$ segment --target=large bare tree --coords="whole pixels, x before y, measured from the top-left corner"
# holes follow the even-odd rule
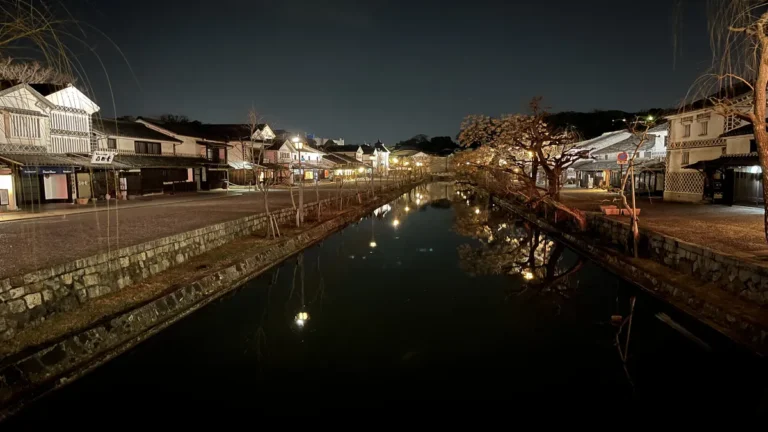
[[[766,117],[766,89],[768,82],[768,0],[711,0],[707,3],[709,7],[711,40],[713,56],[713,71],[700,79],[698,87],[709,93],[715,88],[714,96],[708,97],[718,113],[726,117],[733,116],[752,124],[762,172],[762,184],[768,186],[768,135]],[[766,210],[764,218],[765,236],[768,242],[768,188],[763,187],[763,198]]]
[[[540,203],[545,202],[576,217],[580,224],[584,223],[582,214],[559,203],[563,172],[576,162],[589,156],[588,150],[578,147],[578,136],[574,130],[555,128],[547,122],[547,113],[541,104],[541,98],[533,98],[529,105],[530,110],[528,114],[509,114],[496,117],[477,115],[468,116],[463,122],[459,140],[461,146],[473,150],[469,152],[462,152],[462,156],[457,159],[457,168],[466,169],[472,166],[481,169],[486,183],[490,182],[489,175],[493,176],[494,182],[505,182],[504,187],[510,192],[524,197],[532,207],[538,207]],[[539,177],[540,172],[544,173],[546,181],[542,183]]]

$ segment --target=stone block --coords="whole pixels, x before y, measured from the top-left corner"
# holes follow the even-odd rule
[[[28,293],[27,292],[25,287],[17,287],[19,288],[14,288],[4,293],[0,294],[0,300],[5,301],[9,301],[14,299],[19,298]]]
[[[24,300],[18,299],[20,300],[15,300],[8,303],[9,308],[9,312],[15,314],[22,313],[28,309]]]
[[[0,282],[0,293],[5,292],[11,289],[12,287],[10,280],[11,279],[5,279],[1,281]]]
[[[73,281],[73,274],[71,273],[66,273],[61,276],[61,281],[64,285],[68,285],[68,286],[72,285]]]
[[[119,259],[120,265],[123,269],[124,268],[128,267],[130,264],[130,258],[128,257],[122,257]]]
[[[43,300],[41,293],[32,293],[34,294],[29,294],[24,297],[24,299],[28,308],[31,309],[38,306],[42,304],[42,300]]]
[[[87,289],[79,289],[76,291],[76,295],[80,303],[85,303],[88,299],[88,294],[86,290]]]
[[[184,262],[185,260],[184,255],[180,253],[176,255],[176,259],[175,259],[177,264],[180,264]]]
[[[23,276],[24,284],[30,284],[38,282],[40,279],[39,275],[36,273],[28,273]]]
[[[38,293],[42,291],[45,287],[45,286],[42,282],[38,282],[30,285],[26,287],[27,293]]]
[[[746,282],[746,281],[751,279],[752,275],[753,274],[749,271],[744,269],[740,269],[738,272],[738,276],[740,281],[742,282]]]
[[[85,286],[88,287],[98,285],[99,281],[99,275],[97,274],[87,274],[83,276],[83,281]]]
[[[108,294],[111,292],[111,288],[107,286],[94,286],[87,289],[88,293],[88,297],[92,299],[95,298]]]
[[[43,301],[45,302],[49,302],[54,300],[54,291],[47,289],[42,291]]]

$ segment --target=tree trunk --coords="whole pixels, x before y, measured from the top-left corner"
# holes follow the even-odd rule
[[[765,28],[761,26],[759,30],[760,44],[760,61],[756,83],[754,87],[754,117],[753,121],[755,138],[758,148],[759,162],[762,169],[763,194],[764,204],[764,237],[768,243],[768,134],[766,131],[766,86],[768,86],[768,37],[765,33]]]

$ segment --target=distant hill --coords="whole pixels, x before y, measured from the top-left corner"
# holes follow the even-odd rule
[[[606,132],[622,129],[626,127],[623,120],[631,120],[637,117],[646,117],[650,115],[657,117],[661,116],[667,111],[656,108],[632,113],[616,110],[581,112],[568,111],[551,114],[548,118],[549,123],[557,127],[562,128],[571,127],[575,128],[584,139],[588,139],[596,137]]]

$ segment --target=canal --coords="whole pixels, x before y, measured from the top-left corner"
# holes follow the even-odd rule
[[[252,412],[298,414],[351,406],[388,411],[381,402],[391,400],[421,401],[506,400],[506,408],[549,410],[584,408],[607,414],[638,410],[709,413],[751,415],[766,408],[766,372],[764,362],[719,335],[650,297],[522,221],[516,220],[471,191],[449,183],[435,183],[413,190],[356,223],[189,316],[79,380],[31,404],[7,424],[27,429],[47,423],[78,425],[85,417],[173,418],[193,414],[202,401],[209,413],[245,407]]]

